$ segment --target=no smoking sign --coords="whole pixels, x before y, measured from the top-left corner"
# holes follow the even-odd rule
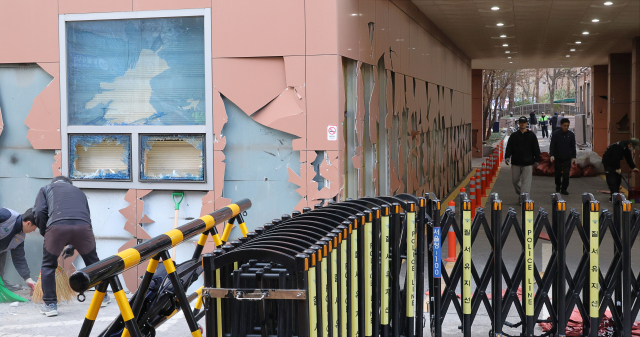
[[[327,140],[330,141],[336,141],[337,139],[337,125],[328,125],[327,128]]]

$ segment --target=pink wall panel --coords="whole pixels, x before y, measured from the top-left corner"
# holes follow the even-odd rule
[[[0,0],[0,9],[10,8],[13,10],[0,10],[0,59],[0,63],[58,62],[59,58],[58,47],[58,28],[57,1],[53,0]]]
[[[212,54],[213,58],[222,57],[248,57],[271,56],[305,55],[305,13],[303,0],[281,0],[261,1],[239,0],[232,1],[222,0],[212,0]]]
[[[339,0],[338,5],[338,51],[340,55],[356,60],[359,60],[359,43],[360,35],[359,31],[360,13],[358,4],[358,0]]]
[[[389,4],[389,39],[391,47],[393,51],[390,56],[394,71],[405,74],[409,74],[410,61],[409,52],[410,32],[409,23],[410,19],[398,8],[394,4]]]
[[[306,51],[307,55],[333,54],[337,54],[338,48],[338,15],[337,0],[305,0],[306,47]]]
[[[375,57],[375,43],[376,41],[375,37],[376,29],[375,25],[376,19],[376,0],[359,0],[359,42],[360,40],[359,48],[360,60],[366,63],[372,64],[376,64],[377,60]],[[369,23],[372,23],[371,30]]]
[[[86,13],[111,12],[131,11],[133,7],[133,4],[132,0],[111,0],[107,1],[99,0],[59,0],[59,14]]]
[[[307,133],[308,137],[307,146],[307,150],[338,150],[339,146],[338,141],[327,141],[327,125],[338,125],[341,120],[340,116],[343,109],[339,104],[339,87],[344,80],[339,75],[341,71],[341,63],[340,56],[334,55],[322,55],[320,56],[311,56],[307,57],[306,65],[307,69],[307,110],[308,114],[307,123]]]
[[[211,0],[182,0],[178,1],[172,0],[133,0],[133,11],[160,10],[179,9],[202,8],[211,8]]]
[[[381,56],[385,56],[385,64],[389,65],[389,52],[388,54],[389,46],[389,4],[388,0],[376,0],[376,8],[375,12],[376,16],[375,25],[375,33],[374,33],[376,41],[375,52],[375,61],[377,62]]]

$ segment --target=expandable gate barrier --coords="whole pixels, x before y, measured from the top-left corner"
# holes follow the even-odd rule
[[[423,336],[424,256],[427,199],[404,194],[393,197],[364,198],[308,208],[283,217],[259,228],[237,241],[232,241],[211,253],[202,256],[205,286],[202,291],[206,314],[206,333],[207,337],[240,336],[279,336],[320,337],[355,336]]]
[[[552,329],[541,335],[565,336],[567,324],[575,307],[579,311],[582,321],[582,336],[598,336],[598,328],[606,311],[610,311],[613,324],[611,336],[631,336],[631,329],[640,308],[640,275],[633,274],[631,267],[631,249],[640,230],[640,210],[631,211],[631,205],[622,194],[614,194],[613,214],[607,210],[600,211],[600,205],[590,193],[583,194],[582,221],[578,211],[573,209],[567,211],[565,202],[559,194],[552,194],[552,217],[541,207],[535,215],[534,204],[527,193],[521,196],[521,214],[519,220],[514,209],[506,210],[506,217],[502,213],[502,203],[497,194],[492,194],[489,206],[490,224],[483,209],[478,209],[475,218],[471,218],[470,200],[461,192],[460,201],[462,211],[457,215],[449,208],[441,219],[438,212],[429,213],[428,246],[431,250],[429,256],[430,324],[432,336],[441,336],[443,323],[449,307],[453,304],[464,336],[471,336],[473,323],[480,306],[484,306],[490,317],[492,327],[489,336],[509,336],[504,327],[521,328],[517,336],[534,336],[535,323],[552,323]],[[461,241],[461,251],[450,274],[441,269],[439,244],[445,240],[450,227]],[[552,246],[552,254],[542,275],[534,258],[534,249],[544,229]],[[502,250],[510,233],[515,234],[521,247],[520,255],[514,268],[507,268]],[[485,265],[478,266],[472,257],[479,234],[485,235],[492,249]],[[567,246],[573,238],[583,245],[578,265],[573,275],[567,266]],[[600,248],[614,254],[604,275],[599,266]],[[509,323],[505,319],[513,307],[517,313],[520,322]],[[607,236],[613,241],[613,246],[600,245]],[[540,317],[544,308],[550,317]],[[519,286],[522,290],[521,299],[517,298]],[[459,299],[456,293],[459,288],[461,294]]]

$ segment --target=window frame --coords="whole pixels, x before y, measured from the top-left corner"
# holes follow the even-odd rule
[[[61,173],[67,177],[69,173],[69,134],[128,134],[131,138],[131,181],[89,180],[74,180],[74,185],[81,188],[120,189],[196,190],[213,190],[214,171],[213,164],[213,142],[212,84],[211,21],[211,8],[195,9],[99,13],[75,14],[59,14],[60,87],[61,149]],[[199,16],[204,18],[204,47],[205,57],[204,61],[205,93],[205,125],[114,125],[102,126],[68,125],[67,61],[67,50],[66,23],[74,21],[87,21],[187,17]],[[140,181],[140,137],[143,134],[205,134],[204,156],[205,156],[204,181]]]

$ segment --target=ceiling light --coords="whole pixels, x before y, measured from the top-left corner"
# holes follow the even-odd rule
[[[571,52],[575,52],[577,50],[575,49],[570,49]]]
[[[508,59],[509,59],[513,58],[509,56]]]
[[[501,46],[505,47],[508,47],[508,44],[504,44]]]
[[[589,35],[589,32],[587,31],[582,32],[583,35]]]
[[[613,2],[609,1],[603,3],[605,4],[603,5],[608,6],[613,5]]]
[[[497,26],[501,27],[501,26],[505,25],[502,23],[498,23]]]
[[[514,62],[511,61],[508,63],[512,64]]]
[[[581,44],[581,41],[577,41],[574,43],[578,44]]]
[[[496,11],[500,9],[499,7],[495,6],[490,8],[492,9],[490,10]]]
[[[595,23],[601,21],[598,19],[592,19],[591,21]]]
[[[351,16],[358,16],[358,14],[356,13],[352,13]]]
[[[500,35],[501,38],[505,38],[508,36],[504,35]]]
[[[567,58],[571,57],[569,56],[571,55],[566,55]]]
[[[509,51],[505,51],[506,54],[507,52],[507,54],[511,52]]]

